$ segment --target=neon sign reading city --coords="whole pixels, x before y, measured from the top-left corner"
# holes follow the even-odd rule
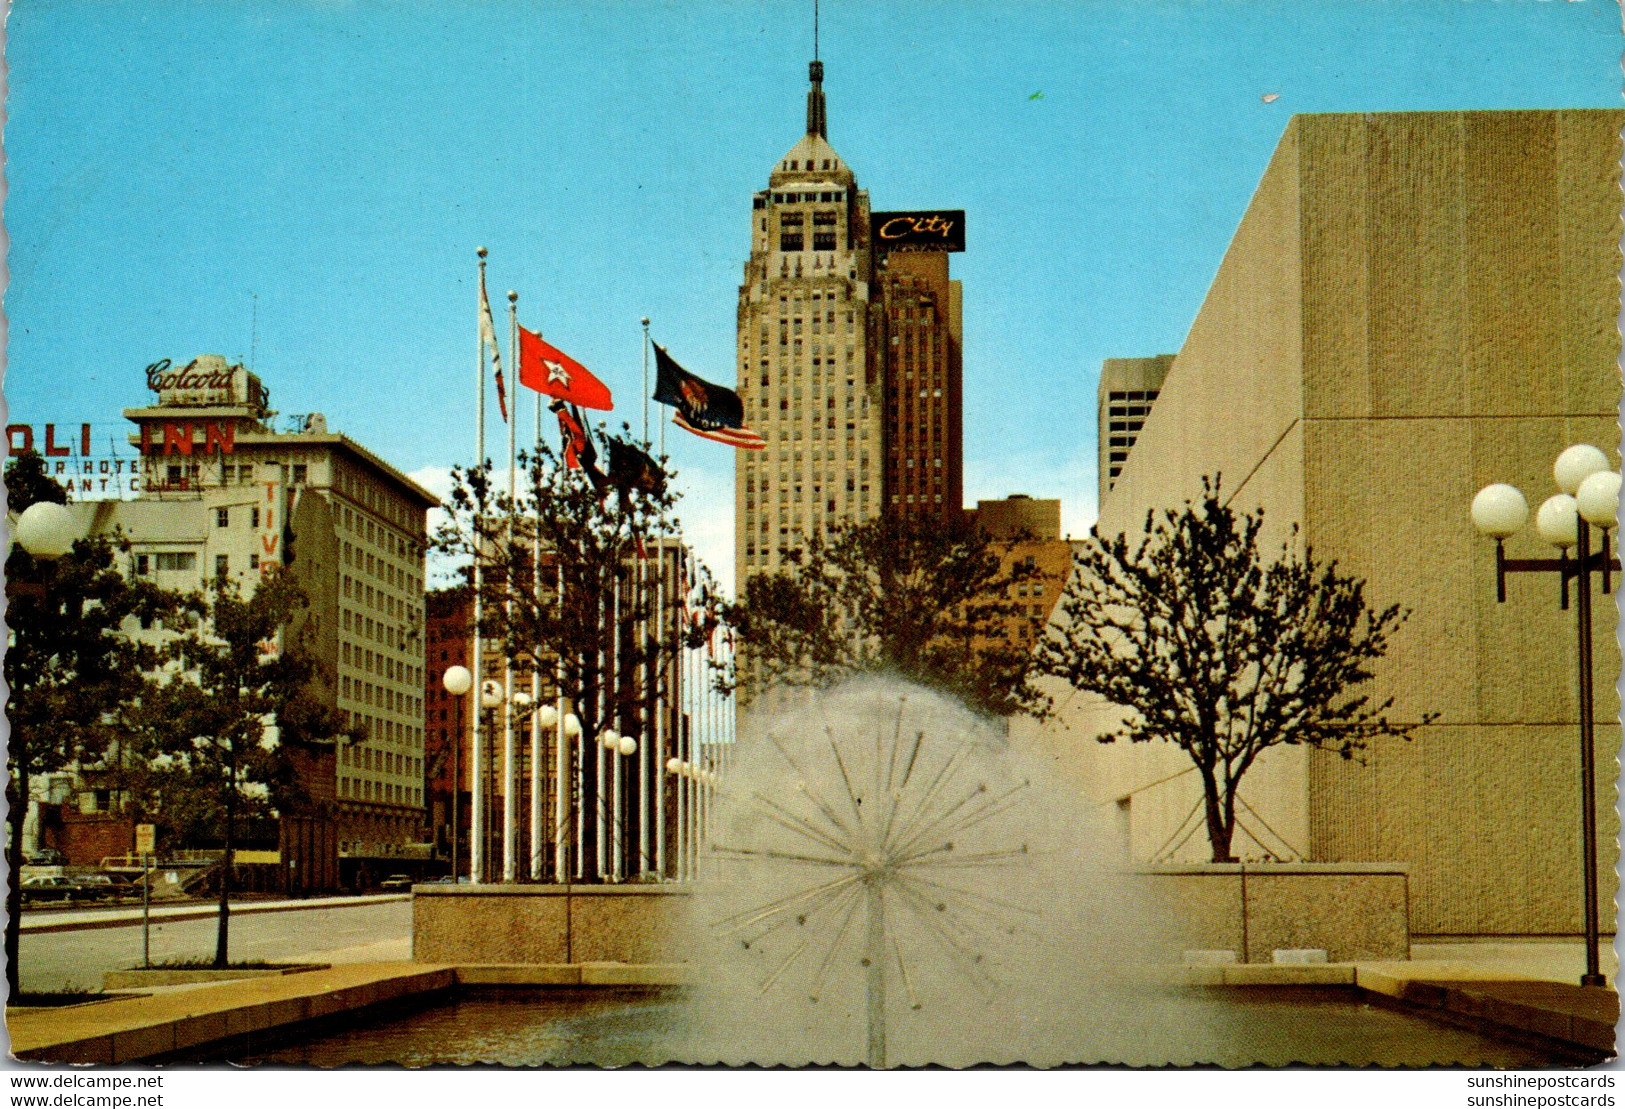
[[[872,217],[878,240],[891,250],[936,250],[959,253],[965,249],[964,210],[944,210],[938,211],[885,212],[874,213]]]

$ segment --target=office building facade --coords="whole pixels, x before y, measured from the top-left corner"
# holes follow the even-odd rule
[[[963,248],[963,213],[874,213],[854,174],[828,143],[821,61],[812,62],[806,135],[779,161],[753,200],[751,249],[738,299],[737,382],[748,423],[768,440],[764,451],[740,451],[736,468],[736,581],[783,567],[791,553],[835,525],[872,518],[883,511],[946,513],[959,511],[961,494],[960,287],[948,277],[948,252]]]
[[[400,856],[422,836],[424,797],[424,585],[427,511],[438,500],[383,460],[344,435],[329,432],[320,413],[292,418],[278,431],[267,392],[253,373],[208,354],[177,370],[162,362],[149,369],[148,384],[157,394],[154,404],[124,411],[138,429],[129,439],[140,453],[141,479],[137,500],[82,503],[75,510],[93,515],[99,530],[121,529],[130,541],[129,571],[169,588],[196,590],[227,577],[249,593],[261,575],[287,564],[309,596],[310,643],[335,683],[328,693],[347,721],[364,727],[366,739],[339,745],[331,788],[341,854],[359,858]]]

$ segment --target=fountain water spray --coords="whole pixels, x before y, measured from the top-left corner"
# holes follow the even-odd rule
[[[934,691],[867,678],[812,695],[803,702],[742,729],[737,762],[717,784],[718,814],[707,850],[707,880],[698,887],[693,942],[699,982],[688,1010],[688,1048],[678,1054],[695,1062],[919,1064],[1124,1059],[1134,1044],[1129,1006],[1100,1006],[1100,998],[1129,999],[1118,970],[1139,960],[1135,946],[1146,934],[1114,852],[1102,851],[1097,813],[1055,771],[1055,753],[1012,749],[1001,721],[987,721]]]

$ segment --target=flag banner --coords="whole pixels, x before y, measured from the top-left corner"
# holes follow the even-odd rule
[[[504,422],[508,420],[502,362],[496,336],[495,326],[487,295],[483,264],[480,279],[480,312],[479,327],[481,343],[490,350],[494,371],[495,382],[500,411]]]
[[[521,384],[531,389],[581,407],[604,410],[613,409],[612,395],[608,387],[579,363],[543,340],[540,336],[520,326],[519,377]]]
[[[603,491],[608,483],[608,477],[598,465],[596,447],[578,409],[556,399],[550,407],[557,417],[563,442],[562,454],[566,468],[583,470],[596,490]]]
[[[638,490],[657,496],[665,492],[666,475],[657,462],[642,450],[628,441],[612,436],[606,438],[609,456],[608,475],[610,483],[622,493],[623,498],[632,490]]]
[[[743,449],[763,449],[766,443],[758,433],[744,426],[743,404],[737,392],[704,380],[682,368],[657,344],[653,344],[658,370],[655,401],[676,408],[673,423],[697,435]]]

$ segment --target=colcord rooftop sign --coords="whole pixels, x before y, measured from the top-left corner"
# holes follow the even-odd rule
[[[166,406],[248,405],[265,408],[269,402],[268,392],[254,375],[246,371],[242,365],[231,366],[223,356],[203,355],[178,368],[167,358],[148,365],[145,370],[147,387],[159,394],[159,403]]]
[[[965,248],[965,214],[963,210],[876,212],[871,217],[876,239],[886,250],[963,252]]]

